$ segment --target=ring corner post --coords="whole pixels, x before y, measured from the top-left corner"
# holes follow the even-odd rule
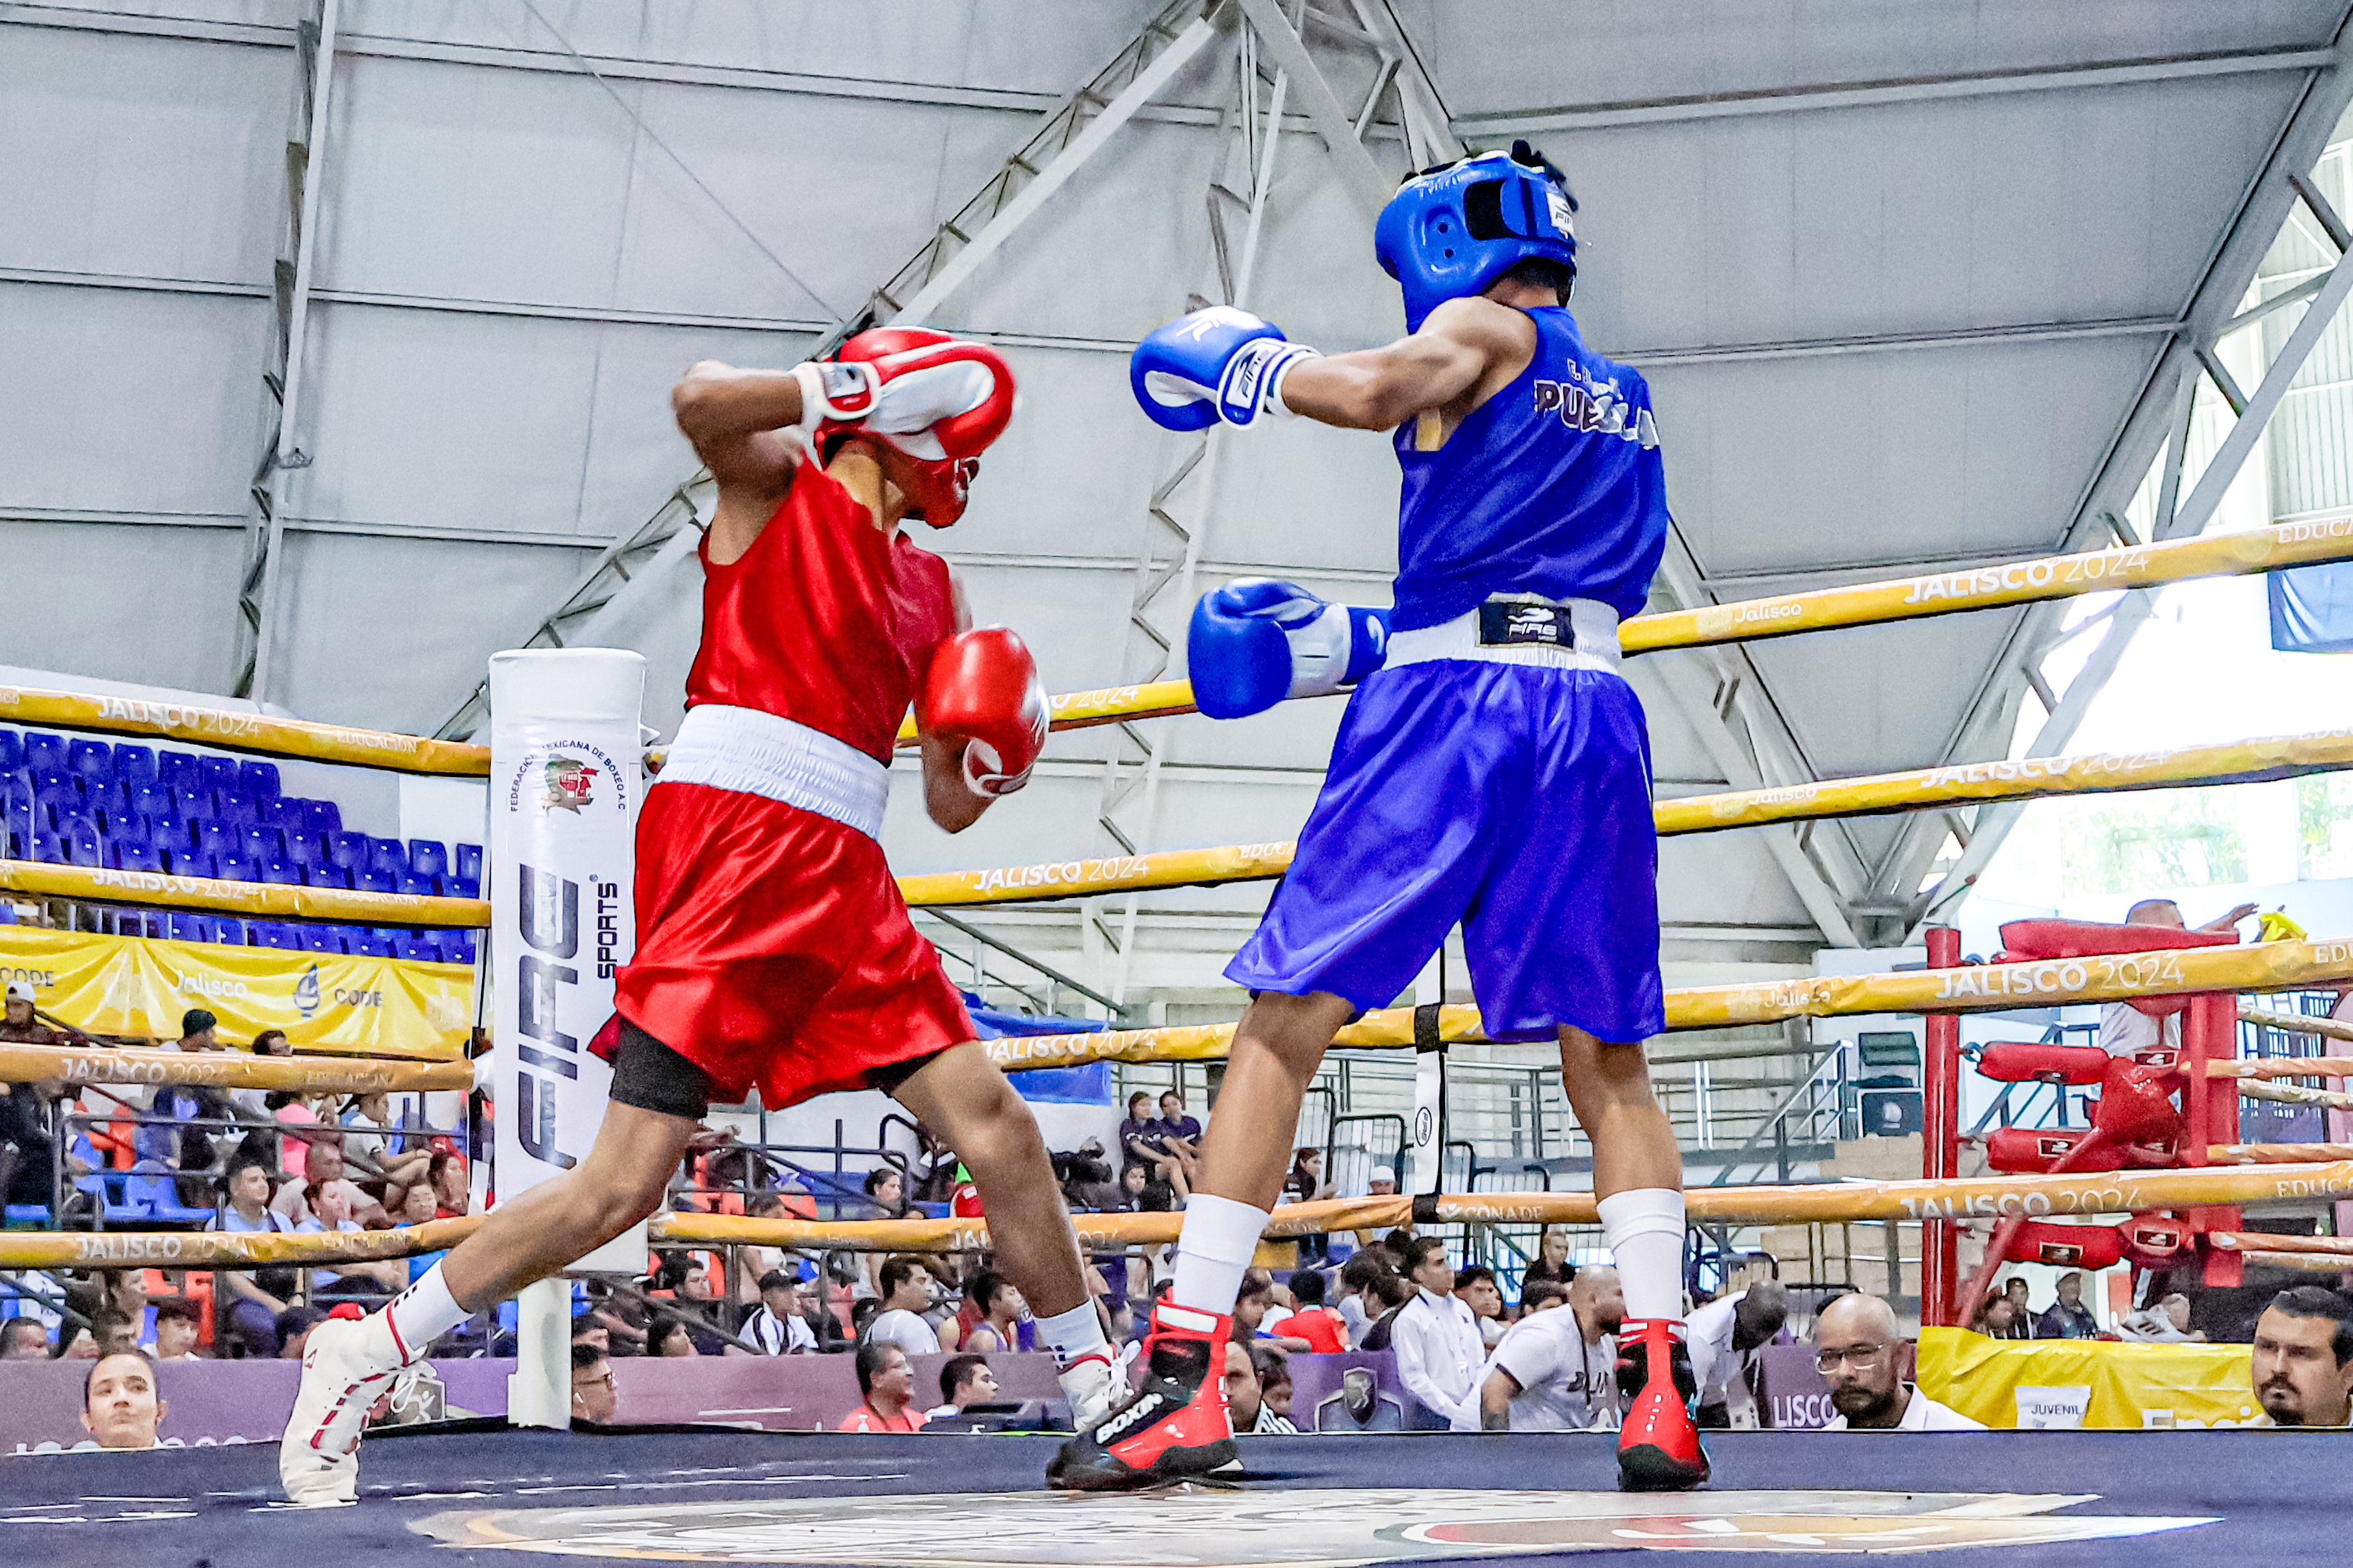
[[[1923,1177],[1931,1181],[1950,1181],[1957,1178],[1959,1121],[1959,1018],[1948,1012],[1924,1015],[1923,1100]],[[1921,1255],[1921,1314],[1925,1326],[1955,1326],[1960,1316],[1954,1297],[1957,1256],[1955,1223],[1949,1220],[1924,1221]],[[1956,967],[1960,962],[1960,932],[1951,926],[1932,926],[1926,931],[1926,963],[1931,970]]]

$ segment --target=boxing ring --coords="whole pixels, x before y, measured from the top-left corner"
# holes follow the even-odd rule
[[[2334,1526],[2349,1493],[2327,1434],[2056,1433],[1905,1436],[1787,1432],[1714,1435],[1715,1485],[1692,1498],[1620,1498],[1605,1435],[1249,1436],[1235,1484],[1104,1500],[1039,1492],[1052,1439],[1013,1436],[847,1438],[713,1428],[519,1430],[497,1420],[398,1429],[368,1442],[361,1509],[293,1515],[276,1506],[272,1449],[260,1445],[13,1463],[0,1498],[16,1562],[87,1561],[90,1527],[115,1559],[257,1561],[346,1551],[396,1561],[492,1550],[620,1560],[895,1563],[1430,1562],[1472,1556],[1541,1562],[1599,1551],[1698,1550],[1762,1562],[1904,1550],[2038,1550],[2050,1562],[2111,1563],[2123,1549],[2158,1565],[2232,1552],[2295,1560]],[[2179,1168],[1957,1175],[1951,1117],[1933,1129],[1921,1180],[1694,1189],[1693,1221],[1746,1225],[1862,1219],[1926,1224],[1947,1260],[1955,1223],[2238,1209],[2353,1196],[2353,1144],[2242,1144],[2234,1136],[2238,1096],[2353,1110],[2353,1059],[2240,1061],[2208,1053],[2189,1061],[2192,1140]],[[1922,971],[1670,991],[1669,1031],[1878,1013],[1921,1014],[1935,1030],[1965,1013],[2084,1003],[2255,994],[2353,979],[2353,941],[2288,941],[2134,954],[2066,955],[1958,967],[1957,944]],[[2286,527],[1640,616],[1622,627],[1628,656],[2353,558],[2353,521]],[[2035,758],[1658,802],[1660,832],[1688,833],[1963,804],[2275,778],[2353,767],[2353,736],[2336,733],[2116,757]],[[65,693],[0,693],[0,717],[17,723],[164,738],[247,752],[456,777],[491,775],[491,748]],[[414,1091],[473,1090],[510,1043],[501,1028],[486,1058],[227,1058],[81,1047],[0,1046],[0,1079]],[[234,1268],[404,1258],[447,1248],[480,1223],[465,1217],[392,1231],[302,1237],[131,1230],[0,1232],[0,1269],[87,1268]],[[493,900],[342,891],[5,861],[0,888],[36,897],[387,925],[495,929]],[[1264,843],[902,879],[911,904],[988,904],[1279,877],[1292,847]],[[647,1241],[681,1246],[968,1251],[987,1246],[985,1220],[807,1221],[670,1213],[650,1222]],[[1591,1195],[1533,1191],[1343,1199],[1279,1208],[1269,1238],[1416,1223],[1593,1223]],[[990,1040],[1003,1068],[1212,1060],[1230,1047],[1232,1024]],[[1372,1012],[1340,1033],[1343,1049],[1421,1049],[1483,1039],[1475,1007],[1438,1005]],[[2282,1237],[2216,1223],[2197,1231],[2208,1256],[2337,1271],[2353,1265],[2353,1239]],[[1056,697],[1056,730],[1192,711],[1181,680]],[[1173,1241],[1180,1215],[1080,1215],[1089,1245]],[[2253,1008],[2238,1016],[2343,1039],[2353,1030]],[[1923,1296],[1949,1314],[1957,1279],[1947,1260]],[[1947,1094],[1958,1063],[1931,1052],[1930,1095]],[[517,1424],[558,1424],[518,1403]]]

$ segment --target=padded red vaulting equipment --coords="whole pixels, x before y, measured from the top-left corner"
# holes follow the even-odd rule
[[[2036,919],[2006,922],[2000,929],[2004,950],[1994,962],[2006,963],[2117,955],[2238,943],[2235,931],[2213,932],[2174,927]],[[2127,1005],[2151,1017],[2162,1017],[2179,1012],[2188,1004],[2187,994],[2126,998]]]
[[[827,407],[843,417],[825,419],[818,427],[818,450],[829,454],[833,437],[860,432],[877,436],[915,460],[908,491],[912,514],[940,529],[961,518],[981,454],[1005,429],[1013,413],[1017,388],[1010,368],[994,349],[928,329],[877,328],[853,335],[836,351],[836,363],[860,367],[867,385],[842,395],[828,387]],[[909,399],[939,415],[914,429],[902,429],[887,416],[892,403]]]
[[[2081,1086],[2102,1083],[2111,1058],[2098,1047],[2076,1047],[2038,1042],[1999,1042],[1981,1047],[1976,1070],[1983,1077],[2004,1082],[2052,1082]]]
[[[2123,1238],[2118,1227],[2096,1225],[2079,1225],[2031,1220],[2021,1224],[2010,1242],[2007,1256],[2011,1262],[2032,1262],[2067,1268],[2097,1270],[2112,1267],[2123,1259]]]

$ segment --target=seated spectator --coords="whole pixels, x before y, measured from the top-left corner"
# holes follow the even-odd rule
[[[1339,1296],[1335,1305],[1352,1345],[1361,1345],[1373,1320],[1387,1309],[1373,1289],[1381,1274],[1388,1270],[1385,1257],[1378,1247],[1357,1251],[1342,1265],[1339,1277]]]
[[[98,1357],[138,1352],[138,1321],[112,1307],[99,1310],[90,1320],[90,1332]]]
[[[671,1357],[689,1357],[702,1354],[690,1328],[684,1318],[666,1313],[655,1318],[648,1331],[646,1353],[650,1356]]]
[[[1185,1099],[1180,1090],[1171,1088],[1159,1097],[1160,1116],[1157,1123],[1162,1147],[1172,1154],[1197,1160],[1203,1130],[1199,1121],[1187,1114]]]
[[[2095,1339],[2100,1331],[2096,1315],[2083,1302],[2084,1275],[2079,1271],[2070,1271],[2058,1278],[2054,1304],[2036,1321],[2034,1337],[2038,1339]]]
[[[972,1405],[996,1402],[999,1392],[998,1383],[984,1357],[977,1354],[960,1354],[950,1358],[940,1369],[939,1383],[943,1403],[925,1413],[926,1419],[960,1415]]]
[[[775,1355],[814,1352],[818,1349],[818,1342],[807,1320],[800,1279],[779,1269],[771,1269],[757,1281],[762,1303],[744,1321],[740,1336],[759,1346],[765,1354]]]
[[[1291,1416],[1293,1388],[1286,1353],[1273,1345],[1262,1342],[1250,1347],[1252,1368],[1260,1387],[1260,1413],[1251,1428],[1253,1432],[1295,1434],[1299,1430]]]
[[[1522,1318],[1567,1305],[1569,1298],[1569,1288],[1556,1280],[1541,1279],[1525,1289],[1522,1300]]]
[[[168,1412],[168,1405],[157,1396],[154,1367],[143,1354],[135,1350],[114,1352],[95,1360],[85,1380],[81,1423],[103,1450],[152,1449],[157,1447],[157,1426]]]
[[[611,1422],[617,1405],[617,1381],[606,1349],[575,1341],[571,1349],[572,1363],[572,1417],[600,1424]]]
[[[64,1342],[57,1359],[78,1361],[96,1361],[99,1357],[98,1344],[90,1328],[69,1328],[63,1331]]]
[[[2208,1337],[2203,1331],[2189,1330],[2191,1304],[2186,1295],[2175,1291],[2147,1307],[2120,1317],[2117,1326],[2118,1337],[2126,1342],[2159,1343],[2175,1342],[2204,1342]]]
[[[860,1339],[864,1344],[896,1343],[911,1354],[936,1354],[940,1347],[936,1333],[923,1315],[931,1307],[933,1299],[933,1277],[923,1259],[911,1255],[892,1255],[882,1264],[878,1276],[881,1308]]]
[[[15,1154],[5,1177],[0,1179],[0,1202],[48,1207],[52,1204],[58,1099],[63,1086],[53,1080],[0,1084],[0,1163],[7,1161],[6,1146],[14,1145]],[[10,1010],[29,1010],[30,1005],[11,1000]],[[24,988],[21,982],[11,988]]]
[[[1441,1423],[1458,1424],[1467,1430],[1478,1422],[1479,1380],[1486,1352],[1472,1307],[1453,1294],[1455,1274],[1441,1237],[1417,1237],[1408,1247],[1408,1277],[1417,1288],[1414,1297],[1399,1310],[1390,1330],[1399,1379],[1408,1392]]]
[[[976,1309],[977,1321],[962,1340],[962,1348],[968,1352],[982,1354],[1016,1352],[1022,1349],[1021,1321],[1028,1307],[1017,1287],[993,1269],[984,1269],[975,1276],[965,1292],[965,1300]]]
[[[612,1354],[612,1334],[609,1325],[593,1310],[575,1313],[573,1318],[571,1342],[574,1346],[586,1346],[607,1355]]]
[[[274,1198],[271,1207],[299,1226],[317,1216],[311,1199],[312,1189],[330,1186],[337,1194],[343,1217],[352,1222],[350,1229],[391,1229],[394,1220],[384,1205],[348,1176],[343,1151],[338,1142],[311,1144],[306,1159],[308,1175],[301,1181],[287,1181]]]
[[[433,1188],[426,1182],[418,1182],[405,1190],[396,1223],[396,1228],[428,1223],[439,1217],[438,1200]]]
[[[1832,1299],[1818,1314],[1815,1334],[1817,1369],[1830,1383],[1831,1402],[1838,1413],[1828,1424],[1830,1430],[1984,1431],[1983,1425],[1931,1398],[1905,1378],[1913,1358],[1913,1342],[1902,1335],[1892,1309],[1882,1297],[1850,1292]]]
[[[1758,1279],[1742,1289],[1721,1297],[1694,1310],[1687,1320],[1686,1340],[1698,1391],[1698,1422],[1703,1427],[1754,1429],[1762,1425],[1754,1388],[1758,1352],[1779,1333],[1788,1315],[1787,1291],[1778,1279]]]
[[[923,1411],[912,1407],[913,1379],[910,1358],[896,1342],[861,1343],[856,1353],[855,1368],[862,1403],[839,1424],[838,1431],[863,1433],[910,1433],[921,1430],[928,1418]]]
[[[2181,1016],[2179,1013],[2160,1018],[2152,1017],[2123,1001],[2102,1006],[2098,1044],[2112,1057],[2140,1057],[2146,1052],[2163,1056],[2155,1065],[2167,1065],[2179,1048]],[[2128,909],[2124,924],[2152,926],[2179,930],[2187,929],[2179,907],[2170,899],[2140,900]],[[2205,932],[2232,931],[2240,921],[2258,911],[2255,903],[2243,903],[2194,929]],[[2089,1337],[2079,1335],[2054,1336],[2040,1334],[2036,1337]]]
[[[1566,1287],[1575,1271],[1569,1265],[1570,1237],[1565,1229],[1547,1226],[1540,1236],[1538,1254],[1523,1270],[1521,1281],[1523,1295],[1521,1309],[1523,1314],[1529,1310],[1526,1298],[1530,1289],[1539,1283],[1547,1281]]]
[[[427,1169],[427,1184],[437,1201],[436,1218],[461,1217],[470,1212],[469,1169],[463,1155],[438,1150],[429,1155]]]
[[[1381,1197],[1396,1195],[1398,1188],[1396,1171],[1389,1165],[1377,1165],[1372,1168],[1368,1180],[1366,1197]],[[1354,1233],[1359,1252],[1369,1250],[1382,1244],[1382,1239],[1370,1230],[1360,1229]]]
[[[397,1207],[400,1192],[425,1175],[433,1151],[420,1147],[396,1153],[401,1138],[390,1114],[388,1096],[383,1091],[366,1091],[352,1098],[351,1108],[343,1120],[343,1151],[347,1165],[367,1175],[383,1179],[389,1188],[385,1201],[387,1207]]]
[[[2035,1315],[2031,1309],[2029,1282],[2021,1276],[2014,1276],[2006,1282],[2004,1289],[2007,1298],[2011,1303],[2018,1324],[2023,1327],[2023,1333],[2014,1328],[2010,1337],[2029,1339],[2033,1338],[2033,1325]]]
[[[0,1042],[47,1045],[66,1044],[66,1037],[46,1026],[37,1019],[37,999],[34,987],[26,981],[10,981],[5,987],[5,1016],[0,1016]]]
[[[1232,1316],[1231,1338],[1246,1345],[1262,1337],[1286,1350],[1308,1350],[1308,1342],[1290,1335],[1285,1329],[1264,1327],[1275,1306],[1273,1284],[1267,1271],[1254,1266],[1246,1270]]]
[[[861,1212],[854,1217],[864,1219],[892,1219],[904,1217],[907,1211],[902,1196],[904,1178],[895,1166],[882,1165],[867,1172],[862,1185],[866,1199]]]
[[[2281,1291],[2260,1316],[2255,1327],[2251,1364],[2251,1385],[2266,1415],[2278,1426],[2347,1426],[2353,1405],[2353,1301],[2335,1291],[2316,1286],[2301,1286]]]
[[[1327,1284],[1322,1272],[1313,1268],[1300,1268],[1290,1275],[1289,1287],[1295,1304],[1293,1312],[1282,1324],[1284,1335],[1303,1341],[1312,1352],[1337,1353],[1349,1349],[1348,1330],[1340,1313],[1324,1305]]]
[[[17,1314],[0,1322],[0,1360],[47,1358],[51,1351],[47,1327],[40,1320]]]
[[[345,1298],[396,1294],[408,1281],[405,1259],[386,1259],[372,1261],[356,1261],[312,1270],[312,1290]],[[296,1231],[306,1234],[349,1234],[370,1228],[354,1218],[347,1194],[360,1190],[347,1181],[313,1180],[309,1185],[305,1217],[297,1224]],[[322,1165],[324,1156],[342,1157],[333,1145],[322,1145],[312,1151],[313,1168]],[[282,1213],[283,1201],[271,1205]],[[382,1207],[369,1200],[380,1215]],[[296,1184],[289,1181],[287,1188],[293,1191]],[[391,1228],[388,1219],[381,1228]]]
[[[1117,1138],[1124,1160],[1142,1167],[1156,1165],[1165,1155],[1160,1144],[1157,1122],[1152,1109],[1152,1098],[1147,1091],[1137,1090],[1128,1096],[1126,1115],[1118,1126]]]
[[[198,1301],[184,1297],[171,1297],[154,1303],[154,1339],[152,1346],[143,1347],[157,1364],[197,1360],[196,1346],[201,1334],[202,1314]]]
[[[1356,1341],[1357,1348],[1366,1351],[1386,1351],[1393,1349],[1392,1336],[1399,1313],[1419,1296],[1419,1286],[1404,1275],[1385,1268],[1379,1271],[1369,1293],[1378,1310],[1363,1336]]]
[[[1617,1334],[1624,1317],[1623,1294],[1616,1269],[1604,1264],[1582,1268],[1561,1297],[1568,1310],[1544,1308],[1529,1310],[1507,1331],[1486,1363],[1477,1401],[1477,1428],[1488,1431],[1577,1431],[1615,1428],[1620,1415],[1616,1380]],[[1540,1278],[1523,1300],[1562,1289],[1557,1281]],[[1472,1430],[1469,1422],[1457,1420],[1455,1430]]]
[[[299,1289],[298,1271],[291,1267],[276,1266],[248,1271],[225,1269],[216,1275],[233,1299],[228,1304],[227,1320],[253,1356],[275,1360],[280,1348],[275,1323]],[[269,1206],[271,1194],[269,1174],[259,1162],[248,1159],[234,1164],[223,1183],[223,1205],[206,1229],[235,1233],[291,1234],[296,1226]]]
[[[1969,1327],[1972,1331],[1991,1339],[2007,1339],[2018,1337],[2019,1320],[2013,1304],[2006,1294],[1993,1296],[1981,1304]],[[2031,1337],[2030,1328],[2025,1337]]]
[[[280,1314],[276,1325],[280,1342],[279,1359],[301,1361],[311,1331],[327,1318],[325,1312],[309,1305],[296,1304]]]
[[[1493,1269],[1483,1265],[1472,1265],[1456,1271],[1454,1293],[1470,1307],[1477,1322],[1483,1347],[1491,1351],[1509,1326],[1504,1315],[1503,1296]]]
[[[1235,1434],[1296,1432],[1296,1428],[1286,1419],[1276,1416],[1264,1405],[1262,1388],[1251,1352],[1229,1338],[1225,1346],[1224,1392],[1231,1428]]]
[[[854,1302],[850,1308],[849,1327],[852,1340],[860,1344],[866,1342],[870,1327],[881,1311],[881,1303],[879,1298],[868,1297]]]

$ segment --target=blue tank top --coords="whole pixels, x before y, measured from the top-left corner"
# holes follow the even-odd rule
[[[1401,426],[1393,437],[1403,474],[1392,626],[1398,631],[1432,626],[1466,614],[1495,593],[1529,593],[1554,599],[1586,598],[1609,604],[1624,618],[1641,611],[1662,552],[1669,521],[1662,458],[1646,383],[1640,374],[1588,350],[1566,308],[1528,310],[1537,331],[1537,349],[1525,371],[1471,413],[1435,452],[1414,449],[1415,422]]]

